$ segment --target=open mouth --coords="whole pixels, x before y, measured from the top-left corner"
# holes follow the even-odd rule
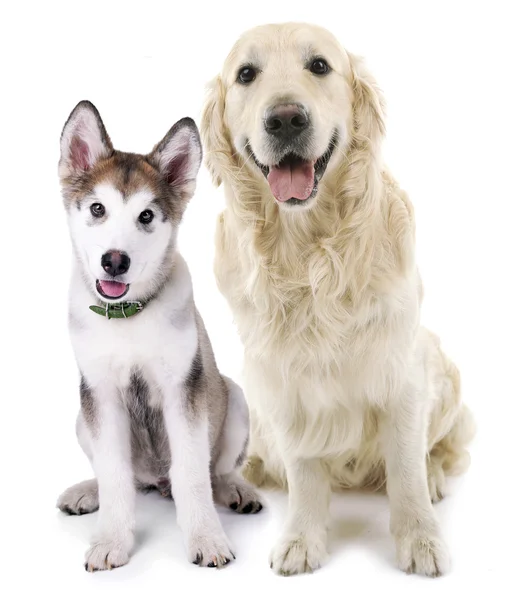
[[[96,288],[98,293],[105,298],[111,300],[116,300],[122,297],[127,293],[129,288],[129,284],[122,283],[117,281],[109,280],[96,280]]]
[[[337,144],[337,135],[335,131],[325,153],[316,160],[307,160],[294,153],[289,153],[283,156],[277,165],[270,166],[264,165],[258,161],[251,147],[247,146],[255,163],[260,169],[268,182],[274,197],[279,202],[291,205],[298,205],[315,196],[318,190],[318,185],[324,174],[330,159]]]

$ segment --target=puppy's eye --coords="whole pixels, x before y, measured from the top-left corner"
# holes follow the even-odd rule
[[[105,208],[102,204],[98,203],[93,203],[90,207],[91,214],[95,217],[98,218],[104,216],[105,212]]]
[[[147,224],[151,223],[154,218],[154,214],[152,210],[148,209],[141,212],[138,218],[139,222],[143,224]]]
[[[238,74],[237,80],[243,84],[247,84],[253,82],[256,77],[256,71],[253,67],[247,66],[241,68]]]
[[[317,75],[326,75],[330,70],[329,64],[325,60],[321,58],[317,58],[311,62],[309,68],[311,72]]]

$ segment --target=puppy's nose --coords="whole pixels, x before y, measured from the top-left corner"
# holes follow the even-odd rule
[[[112,276],[122,275],[128,271],[130,266],[130,258],[126,253],[115,250],[110,250],[101,257],[101,265],[105,272]]]
[[[272,107],[265,118],[264,122],[264,126],[267,133],[283,140],[291,139],[299,135],[309,127],[310,121],[307,110],[301,106],[296,104],[283,104]]]

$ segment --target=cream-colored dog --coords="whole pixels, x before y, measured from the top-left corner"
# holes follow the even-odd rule
[[[288,486],[290,497],[286,530],[270,556],[273,570],[284,575],[317,569],[325,560],[330,487],[387,486],[398,564],[403,570],[436,576],[448,569],[449,557],[432,504],[444,495],[445,475],[461,472],[469,463],[466,447],[474,431],[470,413],[460,402],[459,371],[441,351],[437,337],[420,326],[421,283],[414,257],[414,218],[411,202],[382,163],[383,104],[377,87],[360,62],[322,28],[300,24],[267,25],[246,33],[234,46],[211,90],[201,125],[208,166],[216,183],[224,182],[227,208],[219,218],[215,270],[219,286],[231,305],[245,349],[246,391],[252,418],[251,458],[245,473],[259,485],[269,481]]]

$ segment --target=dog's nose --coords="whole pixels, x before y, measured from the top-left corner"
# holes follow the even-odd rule
[[[296,104],[283,104],[272,107],[269,111],[264,121],[264,126],[267,133],[281,139],[291,139],[297,136],[308,128],[310,124],[309,116],[305,108]]]
[[[114,250],[110,250],[102,256],[101,265],[105,272],[112,276],[122,275],[128,271],[130,266],[130,258],[126,253]]]

